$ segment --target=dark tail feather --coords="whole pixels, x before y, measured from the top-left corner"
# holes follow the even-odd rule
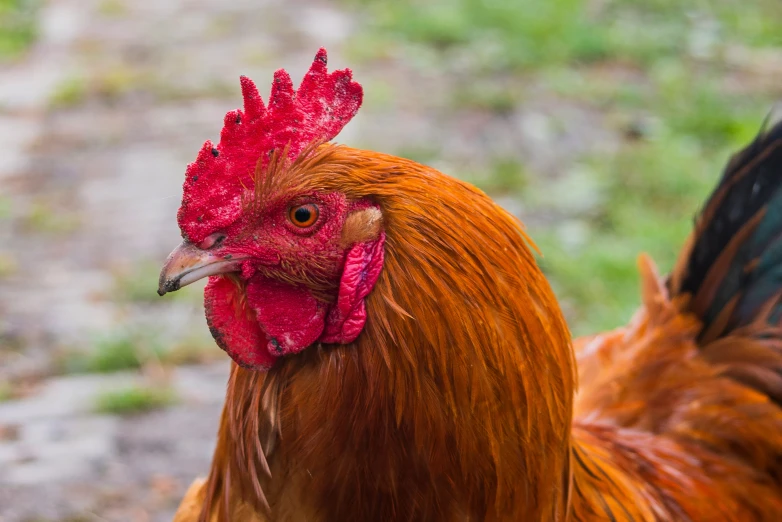
[[[756,140],[730,160],[718,185],[696,220],[695,228],[669,279],[669,289],[673,295],[691,294],[689,310],[700,317],[705,325],[699,338],[703,344],[726,335],[744,326],[764,324],[770,326],[779,326],[782,319],[782,196],[782,121],[769,122],[769,116]]]
[[[701,318],[703,326],[698,338],[704,358],[723,367],[724,373],[766,394],[782,405],[782,120],[768,118],[757,138],[747,147],[730,160],[719,183],[696,220],[695,227],[668,280],[668,288],[672,296],[690,295],[687,310]]]

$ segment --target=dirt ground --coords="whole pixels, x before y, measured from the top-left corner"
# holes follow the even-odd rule
[[[183,297],[156,297],[156,270],[180,238],[175,220],[184,169],[207,138],[217,141],[223,114],[240,105],[239,74],[253,77],[265,93],[274,69],[283,67],[300,79],[320,45],[330,50],[330,68],[350,66],[367,91],[366,107],[338,138],[343,143],[390,152],[426,145],[438,151],[438,167],[447,171],[450,164],[480,160],[489,141],[495,154],[523,152],[536,170],[555,173],[586,150],[611,146],[617,140],[596,115],[585,108],[552,103],[544,93],[528,100],[512,115],[498,116],[475,111],[452,112],[437,104],[444,79],[419,67],[405,66],[391,56],[380,62],[349,64],[346,47],[359,19],[325,1],[279,0],[218,2],[202,0],[112,2],[87,0],[50,0],[40,12],[40,38],[27,57],[0,70],[0,140],[5,146],[0,162],[0,384],[12,391],[0,404],[0,521],[168,521],[190,480],[208,469],[228,366],[227,358],[211,344],[202,315],[199,287],[186,289]],[[198,363],[177,366],[145,364],[143,370],[108,374],[67,372],[69,354],[128,334],[132,339],[153,337],[158,345],[198,347]],[[178,400],[167,408],[130,416],[96,413],[96,400],[109,391],[160,381],[175,390]],[[567,131],[552,148],[544,114],[558,114],[570,121]],[[511,211],[524,214],[518,200],[502,200]]]

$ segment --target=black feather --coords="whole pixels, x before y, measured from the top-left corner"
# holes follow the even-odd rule
[[[714,298],[699,312],[704,322],[704,332],[733,299],[737,304],[726,326],[730,329],[750,323],[760,308],[782,291],[782,121],[768,128],[768,118],[760,134],[750,145],[735,155],[728,164],[718,185],[706,203],[696,222],[695,239],[684,266],[680,287],[672,290],[678,293],[685,293],[696,296],[705,290],[714,292]],[[730,243],[740,233],[748,235],[743,243],[738,246],[724,273],[720,274],[717,282],[705,280],[719,258],[725,253]],[[717,284],[716,288],[704,288],[705,284]]]

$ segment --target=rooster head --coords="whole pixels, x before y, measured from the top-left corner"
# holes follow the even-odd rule
[[[252,81],[244,76],[240,79],[245,108],[226,113],[219,144],[205,143],[194,162],[187,167],[182,202],[176,217],[184,240],[170,255],[160,275],[158,294],[162,295],[209,276],[205,292],[205,310],[210,330],[217,344],[242,367],[267,371],[279,358],[318,343],[350,343],[361,333],[366,319],[364,299],[372,289],[382,269],[384,236],[381,211],[367,198],[350,198],[338,191],[324,190],[307,176],[323,160],[320,153],[360,109],[363,91],[348,69],[327,73],[327,51],[320,49],[298,89],[294,89],[289,75],[283,69],[276,72],[267,106]]]

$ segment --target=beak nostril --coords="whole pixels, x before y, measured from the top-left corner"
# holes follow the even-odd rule
[[[214,248],[218,246],[226,239],[226,235],[221,233],[215,233],[206,237],[202,242],[197,245],[199,249],[204,250],[208,250]]]
[[[169,292],[173,292],[198,280],[206,277],[240,271],[240,263],[245,257],[226,254],[218,256],[204,248],[203,244],[195,245],[185,241],[171,253],[162,269],[158,282],[158,293],[162,296]],[[213,249],[219,238],[216,234],[212,236],[212,244],[208,247]]]

